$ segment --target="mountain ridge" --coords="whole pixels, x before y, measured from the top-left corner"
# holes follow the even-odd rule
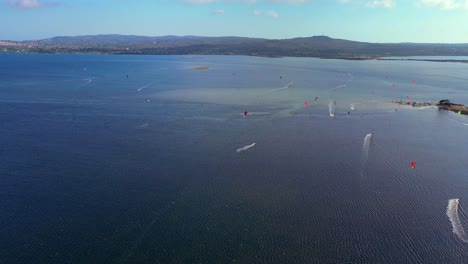
[[[16,41],[0,40],[0,52],[63,53],[88,53],[121,54],[175,55],[195,54],[204,55],[243,55],[273,57],[311,57],[357,59],[368,59],[380,57],[403,56],[468,56],[468,44],[459,43],[455,44],[417,43],[375,43],[333,38],[324,35],[283,39],[272,39],[229,36],[214,37],[196,36],[177,36],[173,35],[161,36],[150,36],[106,34],[98,35],[68,36],[58,36],[46,39],[22,41]]]

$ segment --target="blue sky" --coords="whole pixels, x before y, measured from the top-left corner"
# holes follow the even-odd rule
[[[54,36],[68,36],[94,34],[127,34],[157,36],[166,35],[240,36],[270,38],[287,38],[323,35],[339,38],[372,42],[409,42],[468,43],[468,0],[49,0],[0,0],[0,39],[9,40],[22,40],[46,38]]]

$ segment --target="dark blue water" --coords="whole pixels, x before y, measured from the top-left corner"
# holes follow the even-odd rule
[[[451,63],[378,61],[349,61],[287,58],[277,59],[246,57],[198,56],[0,55],[0,263],[403,263],[468,263],[468,246],[454,234],[446,210],[448,199],[459,198],[462,208],[468,201],[467,138],[468,118],[430,108],[419,110],[391,105],[392,99],[411,97],[416,101],[448,99],[468,105],[468,65]],[[363,138],[373,132],[367,163],[362,161]],[[329,100],[337,100],[337,118],[328,117]],[[241,154],[234,150],[255,142],[257,146]],[[295,82],[291,89],[269,92],[290,82]],[[208,71],[191,70],[191,66],[208,65]],[[357,109],[347,116],[350,103],[357,103]],[[461,214],[462,223],[468,228],[468,220]],[[411,160],[417,162],[416,170],[410,168]],[[306,110],[303,106],[304,100],[312,103]],[[250,111],[246,119],[241,116],[244,110]]]

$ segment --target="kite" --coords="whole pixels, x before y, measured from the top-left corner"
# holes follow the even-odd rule
[[[248,111],[245,111],[243,115],[245,119],[247,117]]]
[[[417,162],[413,161],[411,163],[411,168],[414,169],[415,169],[416,163]]]

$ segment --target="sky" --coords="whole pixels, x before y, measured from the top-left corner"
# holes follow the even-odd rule
[[[468,43],[468,0],[0,0],[0,40],[30,40],[61,36],[91,35],[98,34],[124,34],[152,36],[177,35],[220,36],[238,36],[277,39],[326,35],[330,37],[360,41],[384,43],[410,42],[439,43]]]

